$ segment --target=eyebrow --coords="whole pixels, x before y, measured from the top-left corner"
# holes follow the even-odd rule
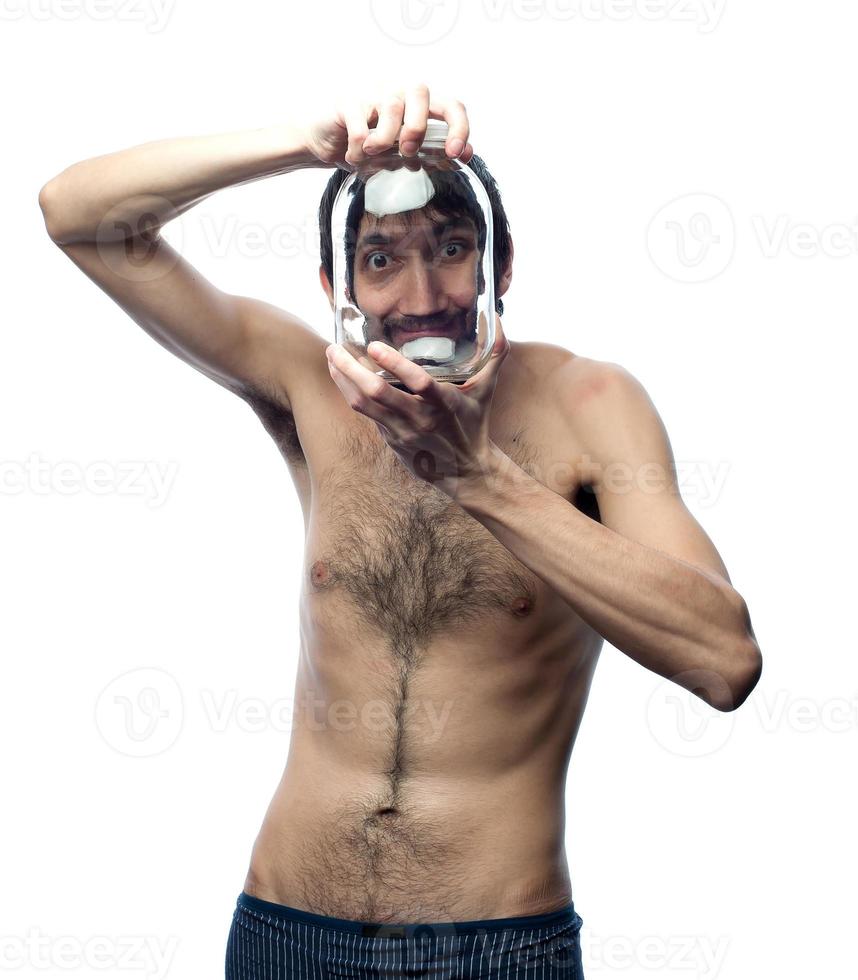
[[[413,233],[414,229],[409,227],[404,233],[397,235],[389,235],[378,231],[370,232],[362,236],[357,246],[358,250],[371,246],[383,246],[392,244],[396,241]],[[469,221],[461,220],[450,222],[432,222],[431,229],[433,233],[440,231],[444,233],[454,232],[458,233],[467,232],[474,236],[474,230],[472,225]]]

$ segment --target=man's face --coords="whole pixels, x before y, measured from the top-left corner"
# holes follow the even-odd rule
[[[408,213],[409,222],[396,213],[379,218],[369,213],[362,215],[355,251],[354,268],[355,301],[367,321],[367,341],[382,340],[399,350],[404,344],[420,335],[448,337],[460,344],[474,340],[476,332],[476,300],[480,258],[475,227],[471,219],[435,215],[423,209]]]

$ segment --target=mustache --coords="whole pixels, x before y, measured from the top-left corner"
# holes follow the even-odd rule
[[[446,314],[431,316],[410,318],[403,320],[384,320],[384,328],[389,331],[396,329],[407,331],[413,331],[439,329],[445,329],[458,324],[462,321],[464,313],[458,312],[452,315]]]

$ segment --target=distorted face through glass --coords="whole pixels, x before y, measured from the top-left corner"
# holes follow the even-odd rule
[[[353,307],[353,332],[359,327],[363,344],[381,340],[415,363],[427,365],[464,364],[478,355],[478,308],[486,302],[484,265],[487,235],[483,210],[461,175],[441,170],[427,171],[404,163],[392,169],[389,165],[356,184],[351,192],[345,231],[345,292],[347,305]]]
[[[480,254],[477,228],[469,216],[441,215],[431,206],[416,211],[380,217],[367,213],[362,217],[355,252],[353,283],[354,301],[366,317],[368,340],[382,340],[418,363],[424,357],[437,361],[470,355],[466,348],[474,343],[476,331],[476,299],[479,288]]]

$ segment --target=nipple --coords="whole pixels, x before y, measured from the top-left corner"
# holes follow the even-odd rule
[[[330,576],[330,572],[326,563],[321,560],[316,560],[311,567],[310,575],[312,583],[317,586],[324,586],[329,582]]]
[[[512,604],[512,613],[518,617],[522,618],[528,615],[532,611],[533,603],[530,597],[522,596],[516,598]]]

